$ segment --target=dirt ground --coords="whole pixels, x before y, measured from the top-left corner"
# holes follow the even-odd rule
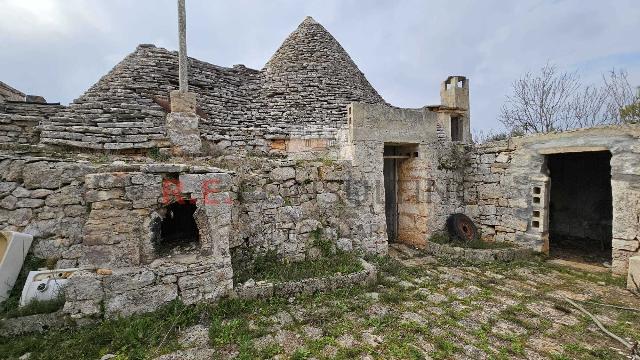
[[[374,287],[341,290],[333,293],[303,296],[282,301],[276,305],[262,302],[251,311],[226,319],[219,324],[197,325],[184,330],[181,341],[185,349],[160,357],[164,359],[246,358],[249,347],[255,357],[282,359],[586,359],[627,359],[630,353],[619,343],[604,335],[591,320],[570,305],[564,297],[578,301],[611,331],[631,342],[640,341],[640,312],[592,304],[596,302],[640,309],[640,298],[624,289],[624,281],[606,274],[588,273],[549,264],[540,259],[518,263],[465,266],[443,262],[402,246],[395,246],[391,251],[394,260],[380,260],[381,282]]]

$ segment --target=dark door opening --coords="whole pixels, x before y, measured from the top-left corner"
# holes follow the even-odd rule
[[[193,216],[196,210],[196,205],[186,200],[184,203],[173,203],[166,207],[160,226],[160,235],[156,240],[156,252],[160,255],[165,255],[171,253],[178,253],[191,251],[199,245],[199,233],[197,225]]]
[[[611,262],[612,252],[612,202],[610,152],[606,151],[571,153],[549,155],[547,159],[551,179],[549,207],[549,248],[551,256],[569,260],[600,264]]]
[[[450,122],[451,140],[454,141],[462,141],[463,135],[463,126],[461,117],[457,116],[452,116]]]
[[[383,160],[384,185],[385,193],[385,207],[386,223],[388,239],[390,243],[397,241],[398,219],[397,188],[397,165],[398,159],[395,157],[397,153],[397,147],[393,146],[385,145],[384,149]]]

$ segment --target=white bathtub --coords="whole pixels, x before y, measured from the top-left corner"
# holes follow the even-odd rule
[[[32,235],[10,231],[0,231],[0,301],[6,300],[18,277],[24,261],[31,245],[33,239]]]

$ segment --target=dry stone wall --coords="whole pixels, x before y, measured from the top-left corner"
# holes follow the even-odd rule
[[[2,178],[0,185],[0,223],[4,228],[34,234],[33,253],[59,268],[80,267],[80,271],[71,277],[64,312],[75,318],[96,317],[112,317],[150,311],[176,298],[188,303],[215,300],[233,291],[232,252],[238,267],[262,253],[274,250],[283,260],[296,261],[317,258],[327,244],[335,249],[376,254],[386,254],[386,239],[376,226],[378,218],[373,212],[373,198],[359,199],[360,194],[370,194],[351,180],[359,175],[347,162],[326,161],[297,161],[278,159],[233,157],[220,160],[238,168],[238,174],[207,165],[211,160],[193,160],[198,164],[136,163],[127,158],[110,163],[74,161],[42,156],[19,156],[4,154],[0,159]],[[196,243],[163,251],[158,248],[164,219],[169,218],[169,205],[181,201],[195,205],[193,216],[198,233]]]
[[[373,187],[367,188],[357,179],[362,176],[346,161],[307,161],[273,160],[261,162],[261,166],[238,176],[238,206],[234,207],[234,228],[231,244],[235,262],[250,261],[254,257],[271,251],[290,261],[297,261],[316,258],[321,254],[319,242],[328,243],[334,248],[370,254],[386,254],[386,239],[380,231],[379,217],[374,211],[375,207],[383,206],[384,200],[377,197]]]
[[[93,164],[54,160],[46,158],[3,155],[0,158],[0,225],[3,229],[23,232],[35,236],[31,251],[38,257],[57,260],[60,267],[75,266],[75,261],[66,261],[69,250],[82,242],[83,231],[88,215],[84,194],[84,176],[88,173],[96,170]]]
[[[5,102],[0,104],[0,143],[13,144],[38,144],[40,139],[38,126],[41,122],[47,119],[54,114],[65,107],[55,104],[45,104],[21,102]]]
[[[477,146],[470,156],[471,164],[468,174],[465,174],[464,193],[465,213],[475,220],[484,239],[501,242],[520,242],[539,251],[543,250],[542,238],[524,241],[532,211],[532,198],[531,193],[535,177],[539,174],[539,170],[542,166],[541,159],[513,159],[514,146],[505,141]]]

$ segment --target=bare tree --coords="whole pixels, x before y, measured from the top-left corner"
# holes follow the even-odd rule
[[[603,81],[607,95],[606,116],[613,123],[617,123],[637,121],[632,111],[630,117],[627,110],[625,113],[625,109],[632,109],[634,104],[640,103],[640,96],[629,83],[627,71],[614,69],[603,75]]]
[[[520,131],[526,133],[543,133],[560,130],[564,130],[571,127],[571,102],[580,84],[576,73],[559,72],[554,65],[546,64],[541,70],[539,74],[526,73],[523,77],[513,83],[513,95],[507,97],[506,101],[501,110],[500,121],[509,131]]]
[[[605,124],[611,123],[611,119],[608,115],[608,101],[609,97],[607,89],[602,88],[598,88],[594,86],[587,86],[577,91],[569,103],[570,116],[568,121],[572,128],[592,127]]]
[[[501,110],[500,121],[510,132],[539,133],[544,133],[552,131],[560,131],[572,128],[590,127],[607,124],[618,124],[628,122],[640,122],[640,93],[630,85],[626,71],[622,70],[612,70],[602,75],[603,83],[602,87],[590,85],[583,87],[578,76],[575,72],[559,72],[554,65],[546,64],[541,70],[539,74],[526,73],[522,78],[513,83],[513,95],[507,97],[506,101]]]

